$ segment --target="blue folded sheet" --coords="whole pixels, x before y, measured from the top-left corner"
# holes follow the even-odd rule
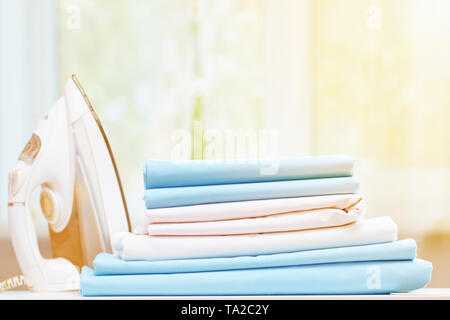
[[[296,252],[254,256],[243,256],[227,258],[193,259],[166,260],[164,261],[125,261],[111,254],[106,253],[102,253],[97,256],[93,262],[95,275],[145,274],[174,273],[229,270],[274,267],[318,264],[342,262],[373,261],[398,260],[413,260],[416,256],[416,244],[414,240],[410,239],[407,239],[398,241],[386,243],[358,246],[324,249],[302,251]]]
[[[410,261],[380,261],[336,263],[254,269],[187,273],[131,275],[95,276],[94,271],[87,267],[82,268],[81,283],[81,292],[83,296],[143,295],[276,295],[299,294],[376,294],[400,292],[407,292],[424,287],[429,282],[432,269],[431,263],[417,259]]]
[[[330,156],[321,156],[294,158],[286,158],[263,161],[256,161],[228,162],[226,161],[220,162],[213,160],[171,161],[157,160],[149,160],[144,166],[144,184],[147,189],[154,188],[208,185],[261,182],[291,180],[319,178],[342,177],[351,176],[353,172],[353,166],[354,160],[351,156],[337,155]]]
[[[269,199],[337,194],[357,193],[359,186],[359,180],[355,177],[300,180],[267,182],[215,185],[186,187],[146,189],[144,196],[145,202],[148,209],[214,203]]]

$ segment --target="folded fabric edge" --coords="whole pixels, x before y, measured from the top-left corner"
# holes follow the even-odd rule
[[[204,293],[198,288],[194,290],[179,289],[172,286],[169,292],[159,289],[147,291],[137,288],[126,288],[127,280],[140,278],[149,280],[149,277],[158,276],[155,278],[161,286],[161,280],[165,279],[169,280],[171,276],[179,276],[178,274],[156,275],[127,275],[105,276],[95,276],[91,268],[83,267],[80,293],[84,296],[132,295],[168,295],[172,296],[183,295],[206,295],[210,296],[223,295],[263,295],[270,294],[275,295],[298,294],[369,294],[398,293],[409,292],[426,286],[431,279],[431,275],[433,268],[431,262],[420,259],[416,259],[412,261],[415,265],[410,275],[404,275],[401,269],[401,261],[397,261],[397,271],[391,268],[390,275],[395,278],[391,280],[391,289],[373,287],[368,290],[363,290],[343,288],[341,292],[338,287],[330,288],[324,288],[322,293],[317,290],[300,289],[296,292],[292,292],[293,288],[288,289],[284,292],[278,288],[276,293],[271,292],[270,285],[264,289],[260,293],[254,290],[250,292],[240,289],[242,293],[232,289],[230,294],[225,287],[223,292],[214,292],[209,286]],[[360,263],[350,263],[349,265],[361,264],[361,266],[367,266],[368,277],[370,277],[370,273],[376,273],[377,262],[362,262]],[[223,272],[215,272],[228,278],[237,271],[227,271]],[[117,289],[118,282],[115,281],[120,281],[120,286],[125,285],[125,291],[121,288]],[[191,283],[194,278],[190,275],[186,275]],[[380,262],[380,267],[390,262]],[[399,275],[398,280],[395,280],[396,275]],[[408,276],[410,280],[406,280],[405,276]],[[248,270],[253,273],[258,271]],[[305,267],[306,271],[311,268]],[[293,267],[283,267],[289,269]],[[199,275],[205,273],[196,273]],[[369,278],[367,279],[367,283],[369,283]],[[111,285],[112,289],[107,287]],[[198,277],[195,273],[193,276]]]
[[[150,236],[218,236],[235,235],[258,234],[278,232],[304,231],[309,230],[344,226],[361,220],[360,212],[357,209],[352,212],[346,212],[345,210],[324,208],[326,209],[316,209],[311,212],[292,212],[252,218],[234,219],[218,221],[196,222],[174,223],[148,223],[146,231],[141,229],[142,225],[137,228],[135,234],[147,234]],[[276,222],[278,218],[288,216],[294,214],[317,215],[319,221],[315,221],[316,225],[311,225],[299,224],[281,225]],[[264,220],[272,222],[272,226],[253,226],[264,222]],[[222,232],[220,232],[217,224],[222,225]],[[312,212],[320,210],[325,211],[320,213]],[[239,224],[247,224],[246,228]]]
[[[320,249],[252,256],[245,256],[218,258],[176,259],[159,261],[143,260],[121,260],[120,257],[107,253],[101,253],[95,258],[93,263],[95,276],[103,275],[124,274],[127,267],[145,264],[156,274],[167,273],[183,273],[220,270],[235,270],[251,268],[256,269],[270,267],[293,266],[323,264],[343,262],[384,261],[412,260],[417,257],[416,253],[417,247],[416,242],[412,239],[404,239],[393,242],[336,248]],[[368,258],[366,253],[355,257],[355,250],[363,250],[367,252],[373,249],[382,250],[383,254]],[[343,251],[351,256],[351,258],[336,257],[336,253]],[[212,261],[218,263],[214,268],[210,267]],[[104,270],[111,270],[111,264],[116,267],[114,272]],[[330,256],[335,257],[328,260],[322,256]],[[308,261],[303,261],[307,255]],[[142,270],[137,273],[132,274],[141,274]]]
[[[144,198],[147,209],[152,209],[178,207],[182,207],[194,205],[219,203],[222,202],[238,202],[252,200],[279,199],[283,199],[295,197],[307,197],[325,195],[358,194],[360,187],[360,182],[358,178],[354,176],[346,177],[314,179],[279,181],[274,181],[238,184],[239,187],[250,188],[252,195],[246,195],[244,199],[239,195],[234,194],[224,200],[223,197],[227,194],[224,189],[235,188],[236,184],[229,184],[164,188],[145,189],[144,193]],[[289,187],[289,191],[282,190],[278,193],[267,195],[260,194],[256,196],[254,188],[276,188],[276,186],[281,184],[285,189],[288,184],[306,184],[309,180],[309,187],[299,193],[292,190],[297,190],[295,185]],[[216,197],[221,197],[220,201],[208,199],[199,200],[198,197],[204,191],[211,192],[212,189]],[[319,192],[314,190],[319,182],[322,183],[328,179],[332,185],[329,190]],[[186,200],[186,193],[192,193],[193,191],[196,197]],[[178,193],[174,198],[174,189],[179,189],[176,191],[182,191],[181,196]]]
[[[144,222],[153,223],[173,223],[196,222],[221,221],[269,216],[283,213],[306,212],[318,209],[330,208],[350,211],[356,208],[361,211],[364,211],[365,203],[363,196],[358,194],[341,194],[339,195],[322,195],[303,197],[273,199],[253,200],[192,205],[187,206],[149,209],[146,210],[146,218]],[[280,206],[280,203],[284,204],[296,201],[304,202],[299,204],[291,204],[286,207]],[[254,210],[255,204],[265,208],[263,209]],[[219,211],[219,218],[211,213]],[[239,206],[240,212],[238,215],[236,206]],[[297,209],[303,207],[305,209]],[[346,202],[344,204],[339,202]]]
[[[218,160],[168,160],[148,159],[143,165],[143,177],[145,189],[167,188],[182,187],[213,185],[227,184],[250,183],[269,181],[285,181],[294,180],[317,179],[329,178],[350,177],[354,175],[354,166],[355,158],[347,155],[324,155],[322,156],[308,156],[296,158],[257,159],[262,163],[275,160],[280,161],[285,161],[294,160],[298,161],[307,160],[318,160],[322,161],[327,160],[334,160],[335,164],[333,165],[342,166],[346,169],[338,169],[337,172],[333,172],[321,174],[303,175],[290,178],[280,178],[280,180],[267,179],[267,180],[248,177],[237,182],[225,183],[192,183],[187,184],[173,183],[162,183],[158,181],[164,178],[158,175],[154,177],[149,173],[150,167],[156,165],[159,173],[161,171],[160,165],[163,164],[175,165],[179,164],[188,166],[202,164],[208,165],[213,164],[217,164]],[[225,159],[218,164],[231,165]],[[157,180],[157,183],[151,180]]]
[[[295,231],[317,229],[327,227],[334,227],[341,226],[359,221],[363,216],[365,207],[363,198],[361,197],[345,208],[325,207],[306,210],[282,212],[257,216],[249,216],[241,218],[225,219],[221,220],[199,221],[169,222],[160,222],[156,223],[152,222],[149,216],[133,230],[134,234],[146,235],[147,234],[151,236],[157,235],[166,236],[205,235],[251,234],[272,232]],[[316,213],[322,222],[322,225],[313,226],[297,225],[276,227],[276,222],[273,228],[264,230],[250,230],[252,225],[262,222],[266,219],[276,219],[279,217],[289,217],[291,215],[304,215],[310,215],[312,219]],[[222,227],[240,224],[249,224],[249,228],[248,232],[235,232],[219,233],[216,226],[222,222]],[[196,228],[203,228],[202,233],[195,233]],[[177,231],[181,233],[177,233],[176,229],[181,227],[186,231]],[[191,226],[194,230],[191,232],[186,232]],[[342,217],[342,221],[335,221],[339,216]],[[204,231],[209,228],[210,232]],[[334,210],[333,214],[329,210]],[[170,232],[170,228],[175,229]]]
[[[257,234],[235,235],[219,236],[215,235],[207,236],[156,236],[138,235],[130,233],[115,237],[121,241],[113,243],[113,249],[119,252],[121,258],[125,260],[136,260],[144,251],[148,258],[152,257],[153,260],[168,260],[178,258],[203,258],[239,256],[249,254],[266,254],[275,253],[276,249],[264,250],[258,245],[253,253],[243,250],[231,254],[230,250],[226,249],[225,245],[230,244],[236,241],[253,241],[254,244],[256,239],[260,239],[266,241],[284,241],[287,235],[294,235],[304,237],[313,235],[315,240],[318,241],[318,236],[324,234],[330,234],[328,230],[335,232],[334,236],[338,240],[340,236],[352,231],[356,228],[356,238],[345,244],[344,243],[334,246],[330,243],[324,244],[308,244],[289,249],[288,247],[280,248],[281,252],[287,252],[350,246],[389,242],[397,240],[398,232],[398,225],[388,216],[359,220],[358,222],[336,227],[314,229],[297,231],[277,232]],[[191,245],[198,245],[201,243],[203,247],[208,247],[208,251],[212,251],[210,240],[217,239],[223,251],[220,256],[213,256],[194,248],[195,254],[189,255],[181,255],[176,252],[180,250],[179,245],[186,246],[189,239]],[[162,254],[163,246],[169,239],[173,250]],[[360,238],[363,232],[369,232],[370,237],[376,237],[370,239]],[[136,247],[135,241],[140,242],[140,247]],[[375,235],[381,232],[382,237]],[[207,240],[207,243],[203,243],[202,240]],[[370,228],[364,231],[364,228]],[[284,242],[283,246],[288,243]]]

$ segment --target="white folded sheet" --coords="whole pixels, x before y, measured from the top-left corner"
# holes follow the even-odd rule
[[[259,233],[302,230],[326,227],[339,226],[358,221],[363,216],[364,204],[361,196],[353,194],[339,195],[280,199],[260,200],[229,203],[223,203],[160,209],[148,210],[147,219],[133,230],[135,234],[163,235],[218,235]]]
[[[358,221],[344,226],[297,231],[239,235],[215,236],[157,236],[139,235],[128,233],[118,233],[113,238],[113,249],[125,260],[156,260],[239,256],[246,255],[272,254],[277,253],[362,245],[395,241],[397,237],[397,224],[389,217],[380,217]]]
[[[338,195],[315,196],[309,197],[281,198],[275,199],[229,202],[165,208],[152,209],[146,210],[148,223],[194,222],[203,221],[213,221],[267,216],[274,214],[301,211],[328,208],[345,210],[352,207],[356,204],[361,201],[362,197],[356,194],[340,194]]]
[[[339,209],[316,209],[314,210],[280,214],[263,217],[210,222],[148,224],[147,230],[149,235],[220,235],[243,234],[262,233],[300,230],[339,226],[355,222],[359,220],[360,216],[360,210],[356,209],[351,212],[347,212]]]

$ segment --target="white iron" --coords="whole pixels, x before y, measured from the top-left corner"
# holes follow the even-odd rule
[[[126,202],[114,158],[104,130],[84,91],[74,75],[65,85],[62,97],[57,101],[44,120],[38,120],[36,129],[19,157],[16,167],[9,173],[9,196],[8,209],[9,223],[12,242],[21,271],[30,290],[37,291],[66,291],[79,289],[80,274],[79,269],[84,265],[91,265],[93,259],[99,252],[112,252],[111,239],[116,232],[131,231]],[[40,202],[43,213],[49,224],[50,242],[54,259],[44,259],[39,252],[36,234],[30,210],[30,197],[34,190],[40,186]]]

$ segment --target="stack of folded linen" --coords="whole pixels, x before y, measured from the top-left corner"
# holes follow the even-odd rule
[[[134,233],[120,233],[112,240],[116,255],[103,253],[97,256],[94,262],[94,269],[83,268],[81,290],[83,295],[205,295],[292,294],[358,294],[407,292],[425,286],[430,279],[432,267],[430,263],[416,258],[416,243],[410,239],[397,241],[397,226],[389,216],[362,220],[364,205],[362,196],[358,194],[359,182],[353,175],[353,158],[345,156],[322,156],[278,160],[278,170],[269,174],[264,174],[260,163],[219,163],[215,161],[201,161],[179,162],[150,160],[144,167],[145,199],[148,219],[134,229]]]

